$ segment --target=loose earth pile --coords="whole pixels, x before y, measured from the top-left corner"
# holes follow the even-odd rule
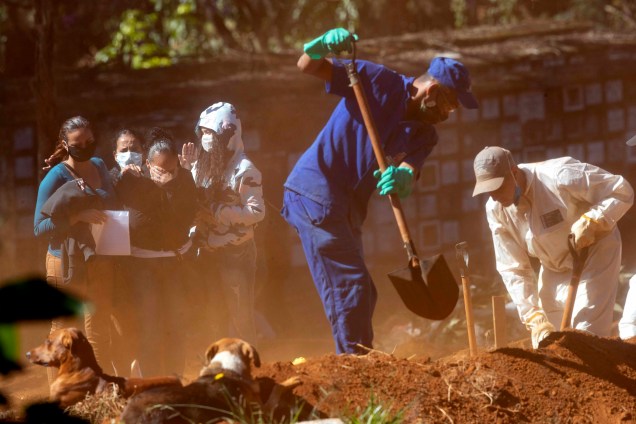
[[[295,374],[300,375],[304,384],[294,390],[295,397],[325,416],[342,416],[344,412],[363,411],[372,401],[396,412],[401,411],[404,422],[493,423],[636,423],[636,339],[625,342],[615,338],[601,338],[575,331],[551,334],[538,351],[516,348],[505,348],[468,358],[460,355],[435,361],[424,359],[401,359],[377,351],[362,357],[327,355],[308,359],[300,365],[283,362],[264,364],[257,372],[258,377],[281,381]]]
[[[390,417],[401,416],[404,423],[603,423],[636,423],[636,338],[626,342],[615,338],[601,338],[575,331],[552,333],[538,350],[509,347],[490,352],[484,352],[470,359],[464,352],[433,361],[425,356],[399,357],[375,350],[364,356],[324,354],[309,357],[294,366],[291,361],[269,362],[265,361],[254,373],[265,389],[294,375],[299,375],[303,382],[286,401],[291,405],[301,405],[304,418],[357,416],[371,405],[381,405]],[[30,394],[46,392],[46,382],[40,378],[37,388],[14,382],[2,388],[4,394],[14,401],[16,396],[24,403],[34,400]]]

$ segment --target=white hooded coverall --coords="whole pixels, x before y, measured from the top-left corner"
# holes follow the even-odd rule
[[[636,336],[636,275],[633,275],[629,281],[628,291],[624,305],[622,318],[619,322],[619,334],[620,338],[626,340]]]
[[[262,187],[262,174],[248,158],[244,151],[241,122],[233,105],[225,102],[220,102],[212,105],[202,112],[196,128],[205,127],[223,136],[230,135],[226,146],[231,155],[227,161],[223,175],[224,185],[218,198],[206,197],[204,202],[209,214],[199,214],[196,224],[196,246],[200,248],[199,257],[208,269],[203,273],[211,290],[208,299],[216,299],[218,286],[222,287],[229,316],[229,325],[228,334],[233,337],[238,337],[255,344],[258,336],[255,323],[263,333],[269,334],[273,332],[265,320],[255,309],[256,266],[257,256],[254,232],[256,225],[265,218],[265,206]],[[193,165],[192,173],[196,183],[199,170],[198,162]],[[208,192],[210,181],[205,179],[202,187]]]
[[[572,327],[602,336],[610,335],[621,260],[621,239],[616,223],[633,204],[633,189],[622,176],[612,174],[596,166],[580,162],[570,157],[563,157],[542,162],[518,165],[526,178],[526,189],[517,206],[504,207],[490,198],[486,205],[487,218],[493,237],[497,268],[517,309],[522,322],[526,324],[535,311],[543,309],[554,327],[559,329],[571,277],[573,260],[568,248],[568,238],[572,224],[584,214],[592,219],[602,221],[609,230],[590,246],[588,258],[582,273],[573,310]],[[538,281],[532,268],[529,256],[538,258],[541,264]]]

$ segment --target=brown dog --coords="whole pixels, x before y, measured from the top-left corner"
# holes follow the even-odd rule
[[[64,328],[52,332],[43,344],[26,353],[27,358],[31,363],[59,368],[57,377],[50,386],[51,396],[54,401],[59,401],[61,406],[66,407],[83,400],[87,394],[101,394],[112,385],[117,386],[120,394],[126,398],[145,390],[160,386],[182,387],[179,379],[175,377],[127,378],[112,376],[105,374],[97,362],[93,349],[88,340],[82,332],[75,328]]]
[[[260,367],[260,358],[254,347],[243,340],[232,338],[224,338],[212,344],[206,351],[206,363],[196,380],[181,388],[158,388],[149,390],[132,397],[122,413],[121,421],[127,423],[132,422],[142,424],[206,422],[231,415],[237,405],[242,405],[248,411],[256,405],[265,414],[272,413],[283,395],[302,383],[298,377],[293,377],[280,384],[275,385],[266,401],[262,400],[259,382],[253,379],[251,373],[251,366]]]

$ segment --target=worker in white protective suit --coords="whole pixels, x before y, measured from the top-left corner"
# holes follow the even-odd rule
[[[621,339],[626,340],[636,336],[636,275],[633,275],[630,279],[626,299],[623,308],[623,313],[618,325],[619,329],[619,335]]]
[[[589,245],[589,255],[582,272],[572,314],[572,327],[601,336],[610,336],[621,258],[621,239],[616,223],[632,205],[634,194],[631,186],[622,176],[612,174],[596,166],[565,157],[534,163],[516,165],[510,151],[499,147],[486,147],[475,157],[474,164],[476,183],[473,196],[486,192],[491,196],[486,205],[487,219],[493,238],[497,269],[501,276],[523,322],[531,332],[533,348],[560,324],[572,275],[573,259],[568,248],[568,235],[573,232],[575,248],[579,250]],[[538,258],[541,264],[538,279],[531,265],[530,257]]]
[[[620,338],[626,340],[636,336],[636,275],[630,277],[627,295],[623,307],[623,313],[618,325]],[[629,146],[636,146],[636,136],[633,136],[625,143]]]

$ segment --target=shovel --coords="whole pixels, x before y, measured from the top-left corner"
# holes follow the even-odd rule
[[[390,280],[407,308],[414,313],[425,318],[435,320],[443,320],[452,312],[456,305],[458,298],[458,285],[443,256],[439,254],[429,258],[419,259],[408,228],[398,195],[390,193],[389,197],[408,258],[408,265],[387,274]],[[387,163],[377,130],[369,109],[368,102],[356,69],[355,59],[356,53],[355,42],[352,41],[352,58],[350,62],[346,63],[345,67],[366,127],[380,171],[384,172],[387,168]]]
[[[567,328],[571,327],[573,308],[581,276],[588,254],[589,246],[584,248],[579,252],[577,252],[574,242],[574,234],[568,234],[568,247],[573,259],[573,268],[572,275],[568,289],[568,294],[562,318],[560,329],[562,331]]]

